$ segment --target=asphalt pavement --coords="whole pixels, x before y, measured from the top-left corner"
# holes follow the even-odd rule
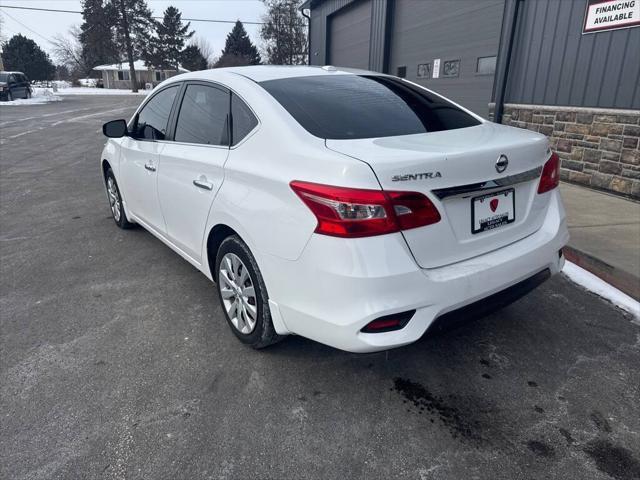
[[[393,351],[364,355],[346,353],[295,336],[269,349],[255,352],[239,343],[226,325],[212,283],[143,229],[120,231],[111,219],[99,168],[99,156],[104,140],[99,131],[104,120],[128,118],[142,97],[69,96],[54,104],[0,108],[0,478],[7,479],[435,479],[575,479],[628,480],[640,478],[640,326],[618,309],[559,275],[499,313]]]

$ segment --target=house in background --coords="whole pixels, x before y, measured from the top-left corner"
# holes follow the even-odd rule
[[[101,72],[104,88],[117,89],[131,89],[129,64],[125,62],[114,64],[97,66],[92,70]],[[134,65],[138,86],[145,89],[145,85],[150,84],[154,87],[166,79],[181,73],[190,72],[180,66],[178,73],[175,69],[157,69],[145,65],[144,61],[140,60],[135,60]]]

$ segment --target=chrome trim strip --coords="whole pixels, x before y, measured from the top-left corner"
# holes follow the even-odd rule
[[[540,177],[543,167],[541,166],[521,173],[483,182],[439,189],[431,190],[441,201],[448,197],[460,195],[473,192],[481,192],[487,190],[508,186],[536,179]]]

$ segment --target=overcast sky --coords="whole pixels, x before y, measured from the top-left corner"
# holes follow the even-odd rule
[[[51,46],[47,40],[59,34],[66,34],[71,26],[82,24],[81,14],[42,12],[0,8],[0,14],[3,18],[3,36],[7,39],[18,33],[32,39],[51,54]],[[260,21],[265,11],[264,4],[259,0],[146,0],[155,17],[161,16],[166,8],[171,5],[177,7],[182,13],[183,18],[197,18],[223,20]],[[233,25],[216,23],[192,22],[190,27],[196,31],[196,35],[207,39],[218,57],[224,45],[226,37]],[[0,5],[70,10],[81,11],[80,0],[0,0]],[[259,25],[245,25],[246,30],[254,43],[259,46]]]

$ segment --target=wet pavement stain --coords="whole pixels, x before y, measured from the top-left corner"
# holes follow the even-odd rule
[[[543,442],[535,440],[529,440],[526,444],[529,449],[538,456],[547,458],[551,458],[555,456],[555,451],[553,447]]]
[[[409,404],[408,412],[417,410],[419,414],[425,413],[431,416],[430,421],[434,424],[434,417],[439,419],[449,430],[450,434],[455,438],[459,437],[464,440],[476,443],[481,442],[484,440],[480,432],[481,427],[479,421],[464,414],[455,406],[448,405],[443,397],[434,395],[424,386],[416,382],[399,377],[394,379],[394,390],[404,397],[403,402]],[[456,399],[455,395],[450,395],[448,400],[451,401]]]
[[[569,444],[570,445],[574,443],[575,441],[572,436],[570,432],[566,429],[561,427],[559,429],[560,434],[564,437],[568,445]]]
[[[608,421],[602,413],[596,410],[595,410],[590,413],[590,418],[597,428],[601,431],[607,433],[611,433],[611,428]]]
[[[633,457],[631,451],[621,446],[612,444],[609,440],[596,439],[587,443],[584,452],[593,460],[600,471],[612,477],[617,480],[636,480],[640,479],[640,461]]]

